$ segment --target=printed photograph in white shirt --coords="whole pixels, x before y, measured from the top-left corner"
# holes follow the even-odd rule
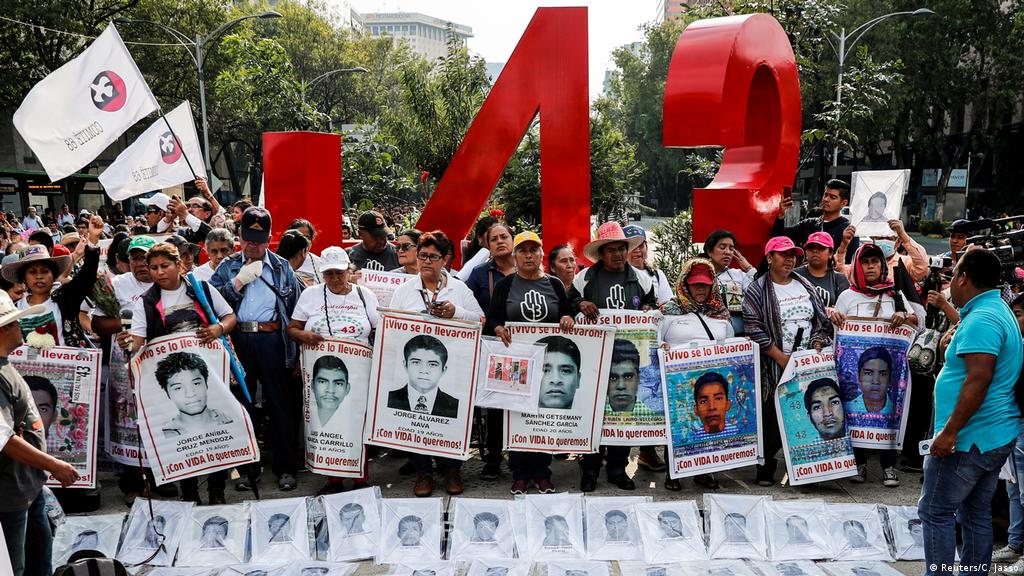
[[[792,280],[784,285],[773,283],[775,293],[779,308],[779,318],[782,326],[783,344],[783,353],[790,354],[793,350],[797,334],[803,328],[802,342],[806,343],[810,339],[811,320],[813,316],[813,307],[810,294],[800,281]]]

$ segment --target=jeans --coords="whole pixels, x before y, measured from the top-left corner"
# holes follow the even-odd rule
[[[999,471],[1014,446],[1013,442],[983,453],[975,446],[968,452],[958,451],[947,457],[927,456],[924,461],[924,481],[917,511],[923,523],[926,576],[939,575],[952,575],[955,550],[955,523],[961,523],[964,544],[960,555],[961,573],[972,574],[987,574],[991,560],[993,538],[991,504],[997,483]]]
[[[1024,547],[1024,505],[1022,505],[1021,493],[1024,489],[1024,430],[1017,439],[1010,457],[1010,464],[1013,470],[1016,483],[1006,481],[1006,487],[1009,500],[1009,507],[1010,525],[1008,529],[1008,546],[1019,553]]]
[[[51,576],[52,572],[51,560],[52,534],[45,508],[45,501],[42,490],[26,510],[0,513],[0,520],[11,561],[14,576]]]

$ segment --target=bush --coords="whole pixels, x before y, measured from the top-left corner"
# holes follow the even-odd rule
[[[651,244],[655,244],[654,264],[664,272],[670,283],[674,286],[684,261],[697,255],[698,251],[692,240],[692,224],[690,211],[683,211],[674,217],[656,225],[652,228],[650,236]]]
[[[938,234],[943,236],[947,236],[947,228],[951,225],[951,221],[923,220],[918,223],[918,232],[923,235]]]

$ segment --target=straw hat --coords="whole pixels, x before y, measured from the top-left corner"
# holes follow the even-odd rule
[[[53,262],[58,270],[56,276],[62,276],[71,265],[72,259],[71,255],[52,257],[44,245],[30,245],[19,252],[19,257],[17,261],[3,266],[0,272],[3,278],[10,282],[14,283],[18,282],[18,271],[24,267],[39,262]]]
[[[624,242],[628,244],[628,250],[632,250],[644,242],[644,237],[638,237],[627,238],[620,224],[616,222],[607,222],[600,225],[597,230],[597,238],[584,246],[583,255],[589,260],[593,262],[600,260],[599,252],[601,247],[607,244],[620,242]]]

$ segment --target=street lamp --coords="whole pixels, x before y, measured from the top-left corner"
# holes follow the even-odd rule
[[[164,24],[154,21],[121,17],[114,19],[114,24],[123,24],[144,23],[158,27],[174,37],[178,44],[184,47],[189,53],[197,69],[198,76],[204,151],[204,160],[207,173],[213,175],[210,154],[203,65],[204,63],[203,46],[214,43],[231,28],[243,21],[250,19],[268,19],[279,18],[283,15],[275,11],[271,10],[260,13],[239,17],[223,24],[204,37],[196,34],[194,41],[182,32]]]
[[[369,71],[363,67],[354,67],[352,68],[344,68],[332,70],[321,74],[308,82],[303,80],[301,83],[301,97],[304,105],[306,101],[305,95],[307,90],[328,77],[336,74],[345,73],[368,73]]]
[[[836,102],[837,116],[839,113],[842,100],[842,86],[845,61],[855,45],[869,30],[886,19],[897,16],[914,16],[935,14],[932,10],[925,8],[920,8],[913,11],[903,11],[886,14],[863,23],[849,33],[843,27],[840,33],[830,32],[836,39],[839,48],[826,36],[826,40],[838,58],[838,73]],[[838,146],[833,145],[832,178],[836,178],[838,155]]]

